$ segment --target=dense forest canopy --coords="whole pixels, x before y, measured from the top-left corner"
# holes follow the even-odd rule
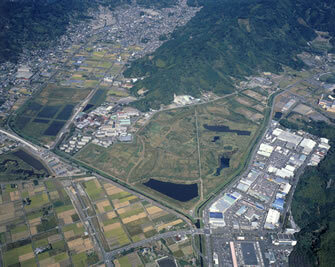
[[[333,32],[334,13],[334,2],[329,0],[314,1],[308,0],[237,0],[233,1],[221,0],[189,0],[189,5],[199,5],[204,6],[199,13],[186,25],[175,31],[172,38],[151,55],[133,62],[130,68],[126,70],[124,74],[129,77],[146,76],[145,80],[138,82],[133,89],[134,95],[139,89],[144,88],[149,90],[145,98],[135,103],[138,108],[145,110],[151,107],[158,108],[161,103],[167,104],[172,101],[174,93],[180,94],[184,93],[197,96],[203,91],[213,91],[219,94],[230,93],[233,89],[234,80],[253,74],[260,70],[264,71],[277,72],[281,70],[282,65],[287,65],[295,69],[299,69],[304,65],[295,55],[307,47],[307,42],[315,37],[314,28],[321,30]]]

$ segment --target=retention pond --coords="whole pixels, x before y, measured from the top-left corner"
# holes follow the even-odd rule
[[[250,131],[238,130],[231,129],[227,126],[223,125],[210,125],[204,124],[203,127],[208,130],[210,131],[221,132],[227,132],[236,133],[238,135],[244,135],[248,136],[252,133]]]
[[[144,183],[144,185],[165,195],[171,198],[182,202],[186,202],[198,196],[198,186],[195,182],[195,184],[180,184],[168,182],[165,182],[153,179],[150,179],[148,182]]]

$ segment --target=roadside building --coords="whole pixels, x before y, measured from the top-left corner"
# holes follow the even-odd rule
[[[283,198],[278,198],[272,203],[272,207],[281,211],[283,211],[284,207],[284,204],[285,202]]]
[[[290,246],[294,246],[298,243],[292,234],[284,234],[278,233],[280,234],[276,234],[272,235],[272,243],[275,245],[280,246],[278,245]]]
[[[260,147],[257,153],[260,155],[267,157],[271,157],[270,156],[274,149],[274,147],[270,145],[263,143],[260,146]]]
[[[303,148],[302,154],[303,152],[305,155],[309,155],[312,151],[316,144],[316,142],[308,138],[304,138],[300,144]]]

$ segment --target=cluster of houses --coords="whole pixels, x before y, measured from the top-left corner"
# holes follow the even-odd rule
[[[320,100],[319,99],[319,104],[321,107],[329,112],[335,112],[335,97],[331,96],[333,95],[328,95],[322,94]]]
[[[83,112],[78,115],[75,121],[75,125],[77,129],[76,133],[71,138],[61,145],[60,149],[66,152],[72,154],[77,152],[87,144],[92,141],[92,143],[106,147],[108,147],[117,141],[122,142],[131,142],[134,136],[129,132],[129,128],[140,115],[140,113],[137,109],[130,107],[126,107],[121,109],[113,107],[112,105],[103,105],[87,113]]]

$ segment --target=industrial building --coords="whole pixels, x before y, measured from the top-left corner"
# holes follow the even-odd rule
[[[267,215],[265,223],[264,228],[269,229],[273,229],[277,227],[279,222],[280,214],[280,212],[274,209],[270,208]]]
[[[270,237],[272,237],[272,243],[275,245],[280,246],[278,245],[289,246],[295,246],[297,242],[293,235],[291,234],[285,234],[277,233],[279,234],[274,234]]]

